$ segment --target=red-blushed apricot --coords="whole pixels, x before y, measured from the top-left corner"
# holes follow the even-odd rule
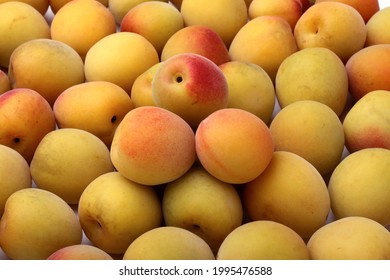
[[[173,56],[180,53],[195,53],[206,57],[213,61],[215,64],[220,65],[229,61],[230,61],[228,50],[222,39],[217,32],[215,32],[212,28],[202,25],[193,25],[191,26],[187,26],[174,33],[167,41],[162,50],[161,56],[161,60],[164,61]]]
[[[196,128],[201,121],[209,115],[217,110],[226,108],[228,103],[228,85],[225,76],[220,68],[210,60],[200,55],[188,53],[182,53],[174,56],[163,62],[154,75],[152,83],[152,89],[153,99],[156,105],[171,111],[178,115],[188,122],[191,127]]]
[[[133,109],[127,114],[119,125],[115,133],[111,147],[111,158],[115,167],[121,175],[137,183],[148,185],[157,185],[167,183],[178,178],[188,171],[196,160],[195,145],[195,139],[193,130],[184,120],[177,115],[163,108],[152,106],[144,106]]]
[[[351,152],[355,152],[362,149],[378,147],[390,149],[390,91],[380,90],[375,90],[368,93],[359,100],[353,106],[347,113],[343,121],[343,125],[347,149]]]
[[[356,53],[349,59],[345,65],[349,81],[349,90],[356,102],[358,100],[369,92],[375,90],[390,90],[390,44],[381,44],[366,47]]]
[[[47,260],[114,260],[111,256],[103,250],[95,246],[87,244],[78,244],[74,245],[67,246],[57,250],[48,257]]]
[[[26,88],[17,88],[6,92],[0,95],[0,143],[12,148],[17,151],[30,163],[37,147],[45,135],[56,128],[56,123],[53,111],[48,102],[37,91]]]
[[[220,180],[229,183],[237,184],[246,183],[254,179],[262,173],[272,159],[274,149],[274,145],[270,131],[266,124],[257,116],[245,110],[233,108],[227,108],[216,111],[203,120],[199,125],[195,135],[196,152],[200,162],[208,172]]]

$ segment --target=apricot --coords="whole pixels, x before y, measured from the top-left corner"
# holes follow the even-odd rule
[[[195,25],[204,25],[209,27],[219,34],[227,47],[229,46],[235,36],[242,26],[244,26],[247,21],[248,15],[246,4],[244,0],[215,0],[211,1],[205,0],[184,0],[181,6],[181,12],[186,26]]]
[[[161,52],[161,61],[164,61],[175,55],[183,53],[193,53],[201,55],[209,59],[218,65],[225,63],[230,61],[229,53],[227,48],[219,34],[211,28],[203,25],[193,25],[184,27],[176,32],[168,39]]]
[[[333,109],[333,110],[339,117],[346,107],[348,94],[348,76],[344,65],[340,58],[332,51],[326,48],[314,48],[306,48],[296,52],[285,59],[281,64],[276,75],[275,84],[276,95],[280,106],[282,108],[296,101],[303,100],[313,100],[323,103]]]
[[[191,53],[183,53],[174,56],[163,62],[154,75],[152,83],[152,91],[153,99],[156,105],[171,111],[183,118],[192,128],[196,128],[202,120],[214,112],[220,109],[226,108],[228,103],[228,85],[225,77],[221,69],[214,63],[210,60],[200,55]]]
[[[331,1],[323,1],[312,6],[302,14],[295,26],[294,35],[299,49],[311,48],[316,47],[321,47],[329,49],[339,56],[344,63],[355,53],[364,47],[367,33],[364,19],[356,9],[349,5],[343,3]]]
[[[148,185],[157,185],[167,183],[178,178],[188,171],[196,160],[194,132],[189,124],[177,115],[163,108],[152,106],[142,106],[134,109],[127,113],[116,130],[111,147],[111,158],[115,167],[121,175],[137,183]]]
[[[344,148],[344,131],[342,123],[336,114],[331,108],[320,102],[309,100],[302,100],[290,104],[282,109],[277,113],[270,126],[270,130],[275,144],[276,151],[289,151],[297,154],[309,161],[322,175],[330,174],[338,164],[340,162]]]
[[[8,71],[8,75],[13,88],[29,88],[35,90],[45,98],[52,107],[57,97],[65,90],[74,85],[84,83],[84,65],[82,59],[75,50],[68,45],[62,42],[50,39],[35,39],[24,43],[14,50],[10,58],[10,63]]]
[[[135,80],[131,89],[131,94],[130,94],[132,102],[134,107],[149,106],[155,106],[155,102],[153,98],[152,85],[153,79],[157,71],[163,62],[159,62],[149,68],[144,72],[138,76]]]
[[[273,82],[265,70],[258,65],[253,63],[240,61],[229,61],[219,66],[226,78],[228,85],[228,103],[227,107],[232,108],[239,108],[251,112],[263,120],[267,124],[269,124],[271,120],[275,105],[275,91]]]
[[[53,111],[48,102],[36,91],[26,88],[18,88],[6,92],[0,95],[0,144],[10,147],[20,153],[28,163],[30,163],[37,147],[45,135],[56,129],[56,123]]]
[[[243,192],[243,204],[249,216],[253,220],[269,220],[281,223],[287,226],[296,232],[306,241],[317,230],[326,224],[328,215],[330,211],[330,199],[326,184],[323,178],[313,165],[303,158],[293,153],[285,151],[275,151],[270,163],[263,173],[255,179],[245,185]]]
[[[366,46],[374,45],[379,44],[390,44],[390,36],[387,29],[390,24],[390,7],[386,7],[378,11],[374,14],[372,16],[366,25],[367,31]]]
[[[85,58],[84,65],[85,76],[87,81],[97,81],[101,80],[111,82],[122,87],[129,95],[135,79],[150,67],[159,62],[159,57],[155,48],[146,38],[139,34],[131,32],[116,32],[101,39],[90,48]]]
[[[0,3],[0,32],[1,36],[0,47],[0,66],[3,67],[8,68],[11,54],[20,45],[30,40],[40,38],[50,38],[50,28],[48,23],[42,14],[32,6],[26,3],[15,1]]]
[[[184,22],[180,11],[170,4],[160,1],[146,1],[135,6],[126,13],[121,22],[120,27],[120,32],[134,32],[141,35],[150,41],[157,51],[160,54],[168,39],[176,32],[184,27]]]
[[[99,40],[106,36],[116,32],[116,23],[114,17],[104,5],[98,1],[82,0],[74,0],[63,6],[54,16],[51,25],[51,38],[65,43],[77,51],[81,58],[84,59],[89,49]]]
[[[375,90],[390,90],[390,79],[388,78],[390,75],[390,44],[380,44],[366,47],[355,53],[347,62],[345,66],[348,75],[349,85],[349,91],[356,102],[358,100],[369,92]]]
[[[249,21],[238,31],[229,48],[229,53],[231,60],[238,61],[250,62],[258,65],[264,69],[270,77],[272,81],[275,81],[276,74],[280,65],[285,59],[298,50],[296,42],[291,28],[288,22],[284,19],[278,16],[260,16]]]
[[[331,201],[331,208],[334,215],[338,219],[351,216],[360,216],[369,218],[378,222],[385,226],[390,225],[390,194],[389,190],[390,174],[389,170],[390,164],[390,150],[382,148],[366,148],[350,154],[341,161],[332,174],[328,184],[328,188]]]
[[[188,230],[179,227],[169,226],[163,226],[161,227],[155,228],[146,232],[141,235],[130,244],[123,256],[123,260],[216,260],[208,244],[200,237]]]
[[[107,147],[110,147],[115,130],[124,117],[133,107],[132,101],[129,95],[119,86],[109,82],[103,81],[94,81],[92,82],[87,82],[77,85],[71,87],[62,92],[53,105],[53,109],[57,123],[59,128],[77,128],[85,130],[93,134],[103,141]]]
[[[196,145],[196,152],[199,160],[203,167],[211,174],[220,180],[228,183],[237,184],[246,183],[254,179],[263,172],[273,157],[274,145],[270,131],[266,124],[257,116],[245,110],[234,108],[224,108],[217,111],[211,114],[200,123],[196,131],[195,137]]]
[[[78,204],[81,195],[89,183],[99,176],[115,170],[111,162],[108,148],[99,138],[91,133],[81,129],[71,128],[61,128],[50,132],[43,138],[36,149],[30,165],[30,171],[33,179],[37,187],[51,192],[57,195],[69,204]]]
[[[369,92],[353,105],[353,106],[347,113],[344,119],[343,123],[346,145],[347,149],[351,152],[354,152],[366,148],[380,147],[390,149],[390,91],[382,90],[376,90]]]
[[[307,244],[312,260],[390,260],[390,234],[388,230],[380,224],[370,219],[357,216],[339,219],[328,224],[316,231],[310,239]]]
[[[316,4],[321,2],[330,1],[338,2],[346,4],[356,9],[361,15],[366,23],[367,23],[374,14],[380,10],[379,0],[363,0],[365,1],[357,0],[315,0]]]
[[[233,230],[224,240],[219,249],[217,256],[217,260],[297,260],[309,260],[310,258],[308,249],[304,241],[294,230],[282,224],[276,222],[263,220],[264,221],[253,221],[242,225]]]
[[[47,260],[113,260],[113,258],[107,253],[101,249],[92,245],[86,244],[77,244],[73,245],[67,246],[57,250],[48,257]]]

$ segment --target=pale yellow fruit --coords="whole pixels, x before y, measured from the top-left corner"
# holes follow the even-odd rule
[[[0,95],[11,89],[10,81],[9,80],[8,76],[4,71],[0,70]]]
[[[327,218],[330,211],[330,199],[325,181],[315,167],[306,160],[296,154],[285,151],[275,151],[272,160],[264,172],[258,177],[246,185],[243,191],[243,204],[249,216],[253,220],[270,220],[281,223],[289,227],[299,234],[302,238],[306,240],[318,229],[326,224]]]
[[[290,228],[282,224],[276,222],[263,220],[265,221],[253,221],[244,224],[232,231],[224,240],[219,249],[217,256],[217,260],[309,260],[310,258],[308,249],[302,238],[294,231]]]
[[[383,226],[373,220],[363,217],[356,216],[339,219],[328,224],[316,231],[310,239],[307,244],[312,260],[390,260],[390,232]]]
[[[123,257],[123,260],[214,260],[215,258],[210,248],[206,242],[198,236],[190,231],[179,227],[163,226],[164,227],[159,227],[146,232],[133,241],[127,249]]]
[[[0,179],[1,177],[0,186],[0,218],[4,211],[5,203],[9,196],[18,190],[31,187],[32,185],[32,180],[28,163],[23,156],[13,149],[9,147],[0,144]]]
[[[292,30],[287,21],[280,17],[276,16],[261,16],[253,19],[249,21],[238,31],[231,44],[229,49],[229,53],[231,60],[235,60],[254,63],[258,65],[264,69],[270,77],[273,82],[281,62],[289,56],[298,50]]]
[[[390,6],[382,9],[374,14],[372,16],[369,20],[366,25],[367,31],[367,36],[365,45],[368,46],[378,44],[390,44],[390,35],[388,31],[390,27]]]
[[[195,25],[204,25],[209,27],[219,34],[219,35],[228,47],[239,30],[246,24],[248,16],[246,4],[244,0],[215,0],[211,1],[205,0],[183,0],[181,7],[181,11],[186,26]]]
[[[238,193],[233,185],[221,181],[212,176],[201,167],[194,167],[180,178],[168,184],[164,192],[162,204],[164,219],[166,225],[180,227],[189,230],[205,240],[215,254],[222,242],[229,233],[237,227],[241,225],[243,218],[243,211],[241,201]]]
[[[341,218],[351,216],[363,216],[374,220],[385,226],[390,225],[390,192],[388,191],[390,179],[390,174],[389,170],[390,164],[390,150],[382,148],[366,148],[350,154],[336,167],[330,178],[328,186],[331,202],[332,211],[337,218]]]
[[[78,211],[80,222],[87,238],[97,247],[109,253],[116,254],[123,254],[131,243],[144,232],[160,226],[162,219],[161,203],[155,191],[152,187],[138,184],[125,178],[117,172],[109,172],[98,177],[89,184],[81,196],[78,207]]]
[[[53,109],[57,123],[60,128],[77,128],[85,130],[93,134],[103,141],[110,148],[116,128],[127,113],[134,108],[131,98],[121,87],[112,83],[104,81],[95,81],[93,82],[86,82],[69,88],[60,94],[53,106]]]
[[[331,108],[324,104],[316,101],[308,100],[303,100],[289,104],[278,112],[272,121],[270,129],[275,145],[275,150],[292,152],[302,157],[308,161],[318,170],[321,175],[327,175],[331,173],[340,161],[343,153],[345,140],[344,139],[344,131],[342,123],[336,114]]]
[[[41,94],[48,102],[52,106],[59,95],[66,89],[74,85],[79,84],[84,82],[84,65],[82,59],[75,50],[66,44],[61,42],[49,39],[35,39],[24,43],[17,48],[11,55],[8,75],[13,88],[29,88],[34,90]]]
[[[22,44],[30,40],[40,38],[50,38],[50,28],[48,23],[45,19],[43,15],[30,5],[22,2],[15,1],[11,1],[0,4],[0,32],[1,36],[0,45],[0,66],[7,68],[9,65],[10,56],[15,49]]]
[[[66,246],[80,244],[82,240],[82,229],[76,214],[70,206],[62,199],[51,192],[35,188],[27,188],[15,192],[8,198],[0,224],[0,241],[1,247],[4,252],[9,258],[14,259],[25,260],[29,259],[36,260],[43,260],[57,250]]]
[[[311,6],[299,19],[295,25],[294,34],[299,49],[318,47],[328,48],[338,55],[344,63],[355,53],[364,47],[367,33],[364,19],[356,9],[349,5],[343,3],[331,1],[324,1]]]
[[[152,86],[152,82],[155,74],[161,65],[161,61],[148,69],[143,73],[136,78],[133,84],[131,91],[131,99],[135,108],[143,106],[155,106],[155,102],[153,98]]]
[[[125,32],[117,32],[101,39],[90,48],[85,59],[85,75],[87,81],[97,81],[101,80],[111,82],[120,86],[130,94],[132,85],[137,77],[159,61],[159,57],[157,52],[153,45],[145,38],[137,33]]]
[[[346,106],[348,94],[348,76],[344,64],[336,54],[327,48],[306,48],[291,55],[282,62],[276,76],[275,83],[276,94],[280,107],[282,108],[296,101],[303,100],[312,100],[320,102],[328,106],[339,116],[340,116]]]
[[[120,30],[123,32],[134,32],[139,34],[146,38],[155,48],[160,55],[165,44],[172,35],[184,27],[184,23],[183,18],[179,10],[172,5],[161,1],[146,1],[148,2],[141,3],[132,8],[123,18],[120,25]]]
[[[270,121],[274,110],[275,102],[275,91],[273,83],[271,79],[264,69],[254,63],[239,61],[230,61],[219,66],[221,69],[228,83],[228,103],[227,107],[232,108],[237,108],[245,110],[254,114],[268,124]]]
[[[114,17],[108,9],[100,2],[93,0],[73,0],[61,8],[54,16],[51,25],[51,38],[65,43],[77,51],[81,58],[84,59],[89,49],[99,40],[108,35],[115,33],[117,29],[116,23]]]
[[[52,192],[59,196],[69,204],[77,204],[82,193],[89,183],[102,174],[115,170],[111,162],[107,146],[96,136],[84,130],[72,128],[63,128],[48,133],[41,141],[36,150],[30,166],[32,177],[38,188],[44,189]]]
[[[123,18],[132,8],[141,3],[148,2],[152,0],[109,0],[108,3],[108,7],[111,12],[114,16],[117,24],[120,25],[123,19]],[[159,1],[168,2],[168,0],[156,0]]]

